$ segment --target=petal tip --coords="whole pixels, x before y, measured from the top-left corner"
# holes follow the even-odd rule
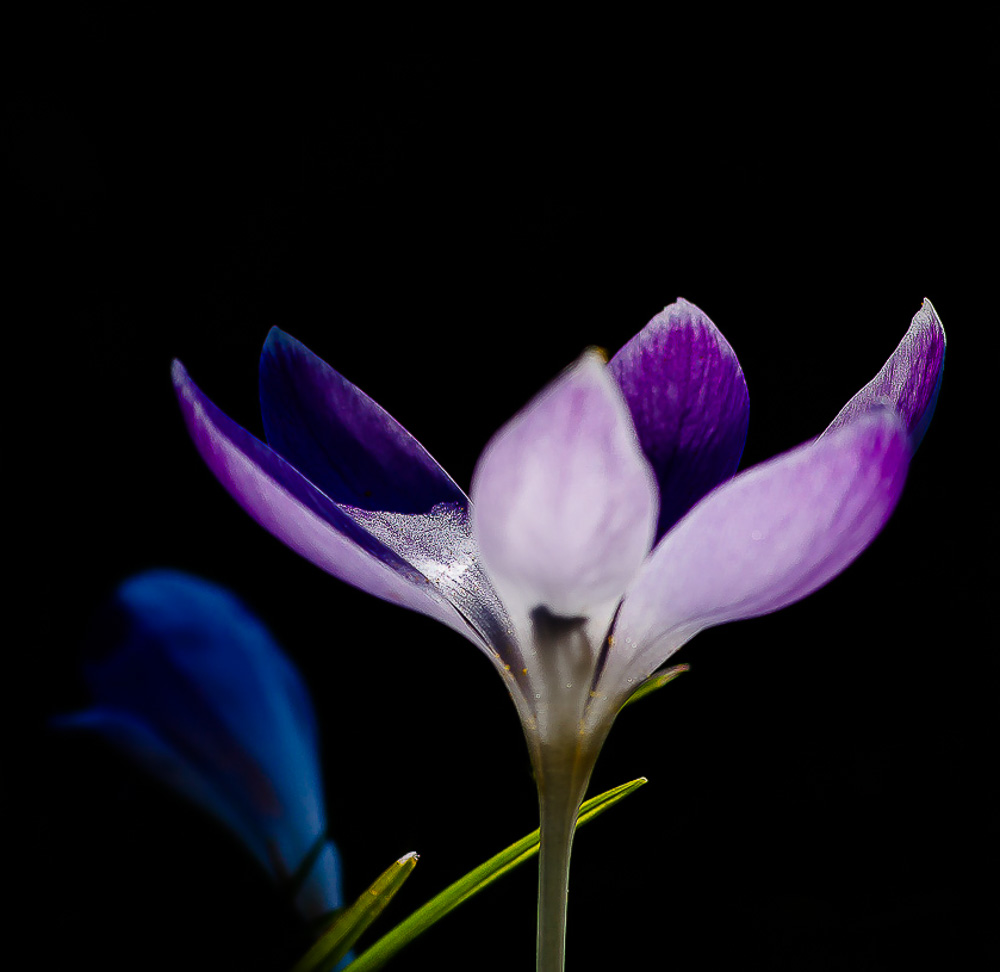
[[[593,359],[602,366],[607,364],[609,360],[609,355],[606,349],[597,345],[592,345],[587,347],[581,357]]]
[[[922,439],[933,415],[940,387],[946,350],[946,338],[943,326],[930,299],[924,298],[920,308],[913,317],[907,330],[894,351],[874,378],[848,401],[823,433],[825,435],[879,406],[890,406],[895,410],[908,429],[915,449]]]
[[[201,396],[200,391],[182,362],[178,359],[174,359],[171,364],[171,380],[179,403],[185,414],[193,402]]]
[[[944,346],[946,343],[946,335],[945,330],[935,307],[929,298],[924,297],[920,308],[914,317],[913,324],[924,323],[929,324],[941,341]]]
[[[262,350],[262,355],[266,355],[275,351],[300,348],[301,346],[300,342],[287,332],[275,325],[270,328],[266,337]]]
[[[664,308],[665,312],[673,308],[677,308],[682,309],[689,313],[693,312],[697,314],[705,313],[694,303],[678,295],[675,301]]]

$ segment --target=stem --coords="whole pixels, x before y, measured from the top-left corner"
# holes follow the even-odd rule
[[[570,858],[577,817],[596,757],[596,751],[583,753],[577,745],[570,747],[545,747],[538,757],[536,773],[538,780],[540,812],[540,842],[537,947],[537,972],[563,972],[565,963],[566,914]]]
[[[530,614],[538,670],[528,691],[538,702],[529,704],[525,695],[512,691],[521,715],[538,787],[540,812],[540,850],[536,972],[563,972],[565,965],[566,916],[570,858],[577,817],[600,748],[614,719],[606,719],[589,728],[586,717],[598,659],[586,629],[587,617],[556,615],[540,604]]]

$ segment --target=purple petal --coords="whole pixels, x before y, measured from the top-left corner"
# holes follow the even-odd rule
[[[657,546],[627,594],[617,620],[607,675],[614,680],[626,670],[637,679],[656,669],[675,650],[705,627],[772,612],[810,594],[842,571],[877,535],[893,511],[904,483],[911,450],[906,430],[892,412],[882,409],[820,439],[747,470],[705,497]]]
[[[260,363],[260,395],[265,432],[270,446],[334,501],[365,509],[420,514],[441,503],[468,505],[463,492],[420,444],[380,406],[292,337],[273,327],[264,346]]]
[[[436,618],[483,646],[456,609],[420,571],[374,536],[280,456],[225,415],[192,382],[180,362],[174,362],[174,382],[188,429],[206,464],[239,504],[262,526],[302,556],[334,576],[379,597]]]
[[[914,452],[922,439],[933,415],[942,377],[946,343],[944,330],[931,302],[925,299],[902,340],[875,378],[862,388],[843,408],[823,434],[827,434],[875,408],[890,407],[897,412],[909,432]]]
[[[330,498],[346,514],[402,560],[424,575],[461,613],[486,642],[498,650],[503,647],[507,625],[502,606],[481,569],[469,526],[467,497],[429,453],[379,405],[292,337],[274,327],[268,337],[260,361],[260,394],[265,429],[270,446]]]
[[[506,604],[520,621],[539,605],[560,617],[583,617],[607,623],[620,596],[650,547],[656,520],[657,500],[653,476],[641,453],[624,401],[598,354],[589,353],[565,372],[494,436],[479,461],[473,479],[473,526],[484,562]]]
[[[661,496],[657,537],[661,536],[706,493],[736,473],[747,433],[749,404],[746,383],[734,351],[709,318],[695,305],[679,299],[655,317],[612,358],[609,367],[624,394],[643,450],[656,475]]]

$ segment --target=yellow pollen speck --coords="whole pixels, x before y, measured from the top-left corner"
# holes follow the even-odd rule
[[[505,664],[504,667],[505,671],[510,671],[511,666],[509,664]]]
[[[528,670],[526,667],[522,669],[522,674],[527,675],[528,671]]]

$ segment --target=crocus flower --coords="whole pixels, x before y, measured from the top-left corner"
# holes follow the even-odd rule
[[[342,906],[338,852],[324,837],[326,826],[313,708],[299,674],[260,621],[231,592],[200,578],[172,570],[153,570],[130,578],[117,589],[109,610],[114,623],[96,632],[100,656],[86,665],[85,677],[96,703],[92,708],[56,720],[59,726],[95,730],[134,759],[140,766],[227,824],[275,879],[286,883],[302,865],[309,869],[295,896],[295,904],[306,918],[318,917]]]
[[[539,968],[561,969],[566,878],[573,823],[598,751],[616,714],[634,691],[681,646],[706,627],[776,611],[818,589],[845,568],[876,536],[897,503],[914,446],[930,419],[943,365],[944,334],[933,308],[925,302],[893,357],[819,438],[735,476],[746,434],[749,396],[737,357],[716,327],[697,307],[680,300],[654,318],[609,361],[588,351],[494,436],[476,466],[469,498],[408,432],[366,395],[288,335],[274,329],[261,358],[260,391],[267,445],[225,416],[175,363],[174,380],[189,431],[209,468],[256,521],[325,571],[384,599],[435,617],[472,641],[497,666],[520,713],[539,784],[542,823]]]

